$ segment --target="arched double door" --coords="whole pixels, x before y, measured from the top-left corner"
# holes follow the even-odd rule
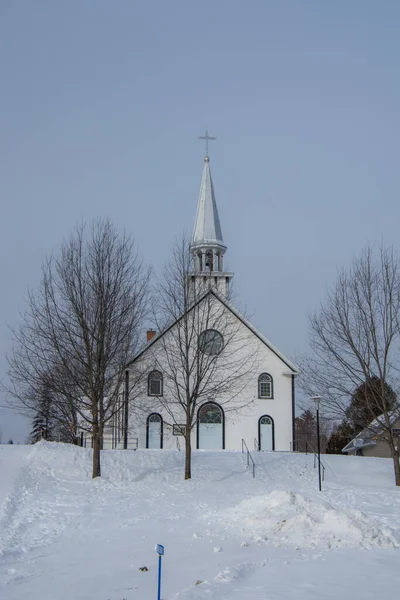
[[[259,419],[258,428],[259,451],[272,451],[275,449],[274,428],[274,422],[272,418],[268,415],[264,415]]]
[[[160,414],[156,413],[151,413],[147,419],[146,428],[146,448],[151,449],[162,449],[163,445],[163,420]]]
[[[224,438],[224,434],[225,422],[223,410],[219,405],[213,402],[210,402],[203,405],[199,408],[197,420],[197,449],[224,449],[225,445]]]

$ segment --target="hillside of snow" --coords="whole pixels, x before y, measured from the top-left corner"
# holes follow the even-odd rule
[[[394,486],[391,460],[325,455],[326,475],[322,493],[318,491],[317,470],[313,468],[313,456],[284,453],[253,453],[256,464],[256,479],[252,476],[239,452],[196,451],[193,455],[193,480],[184,482],[183,477],[184,453],[160,451],[103,451],[102,456],[103,478],[91,480],[91,451],[68,445],[42,442],[33,446],[0,446],[0,598],[7,600],[143,600],[157,598],[157,555],[154,549],[156,543],[164,544],[162,600],[227,599],[231,600],[353,598],[372,599],[386,594],[397,595],[400,582],[400,490]]]

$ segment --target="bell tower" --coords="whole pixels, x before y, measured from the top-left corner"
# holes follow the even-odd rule
[[[224,271],[223,264],[224,255],[227,248],[224,244],[215,197],[210,167],[210,160],[207,152],[205,157],[195,224],[190,249],[193,260],[193,272],[189,274],[191,293],[193,298],[203,293],[210,287],[225,297],[229,296],[230,281],[234,274]],[[206,131],[206,142],[208,151],[208,140],[211,139]]]

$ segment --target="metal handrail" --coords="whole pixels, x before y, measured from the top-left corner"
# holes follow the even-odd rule
[[[324,481],[325,467],[321,460],[320,461],[320,457],[319,459],[322,469],[322,481]],[[314,451],[314,468],[316,468],[316,461],[318,460],[318,456]]]
[[[250,465],[250,460],[252,464],[253,479],[254,477],[255,479],[255,464],[253,459],[248,448],[246,443],[244,439],[242,439],[242,454],[243,454],[245,450],[243,449],[246,449],[247,465],[248,468]]]
[[[313,448],[310,443],[306,440],[305,443],[305,452],[306,456],[309,452],[314,455],[314,467],[315,469],[317,465],[318,455]],[[291,451],[297,452],[298,451],[294,449],[296,445],[296,439],[295,441],[291,441],[290,444]],[[321,460],[320,459],[320,463],[322,468],[322,481],[324,481],[325,467],[325,466]]]
[[[320,458],[311,445],[306,440],[306,451],[308,446],[309,447],[314,456],[314,468],[316,468],[317,460],[319,459],[320,464],[322,468],[322,481],[324,481],[325,467]]]

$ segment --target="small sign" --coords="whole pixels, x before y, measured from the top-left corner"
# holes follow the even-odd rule
[[[162,557],[164,554],[164,546],[160,544],[156,544],[155,548],[159,556],[158,559],[158,591],[157,600],[161,600],[161,575],[162,561]]]
[[[173,435],[176,436],[185,436],[186,429],[186,425],[179,425],[174,424],[173,427]]]

